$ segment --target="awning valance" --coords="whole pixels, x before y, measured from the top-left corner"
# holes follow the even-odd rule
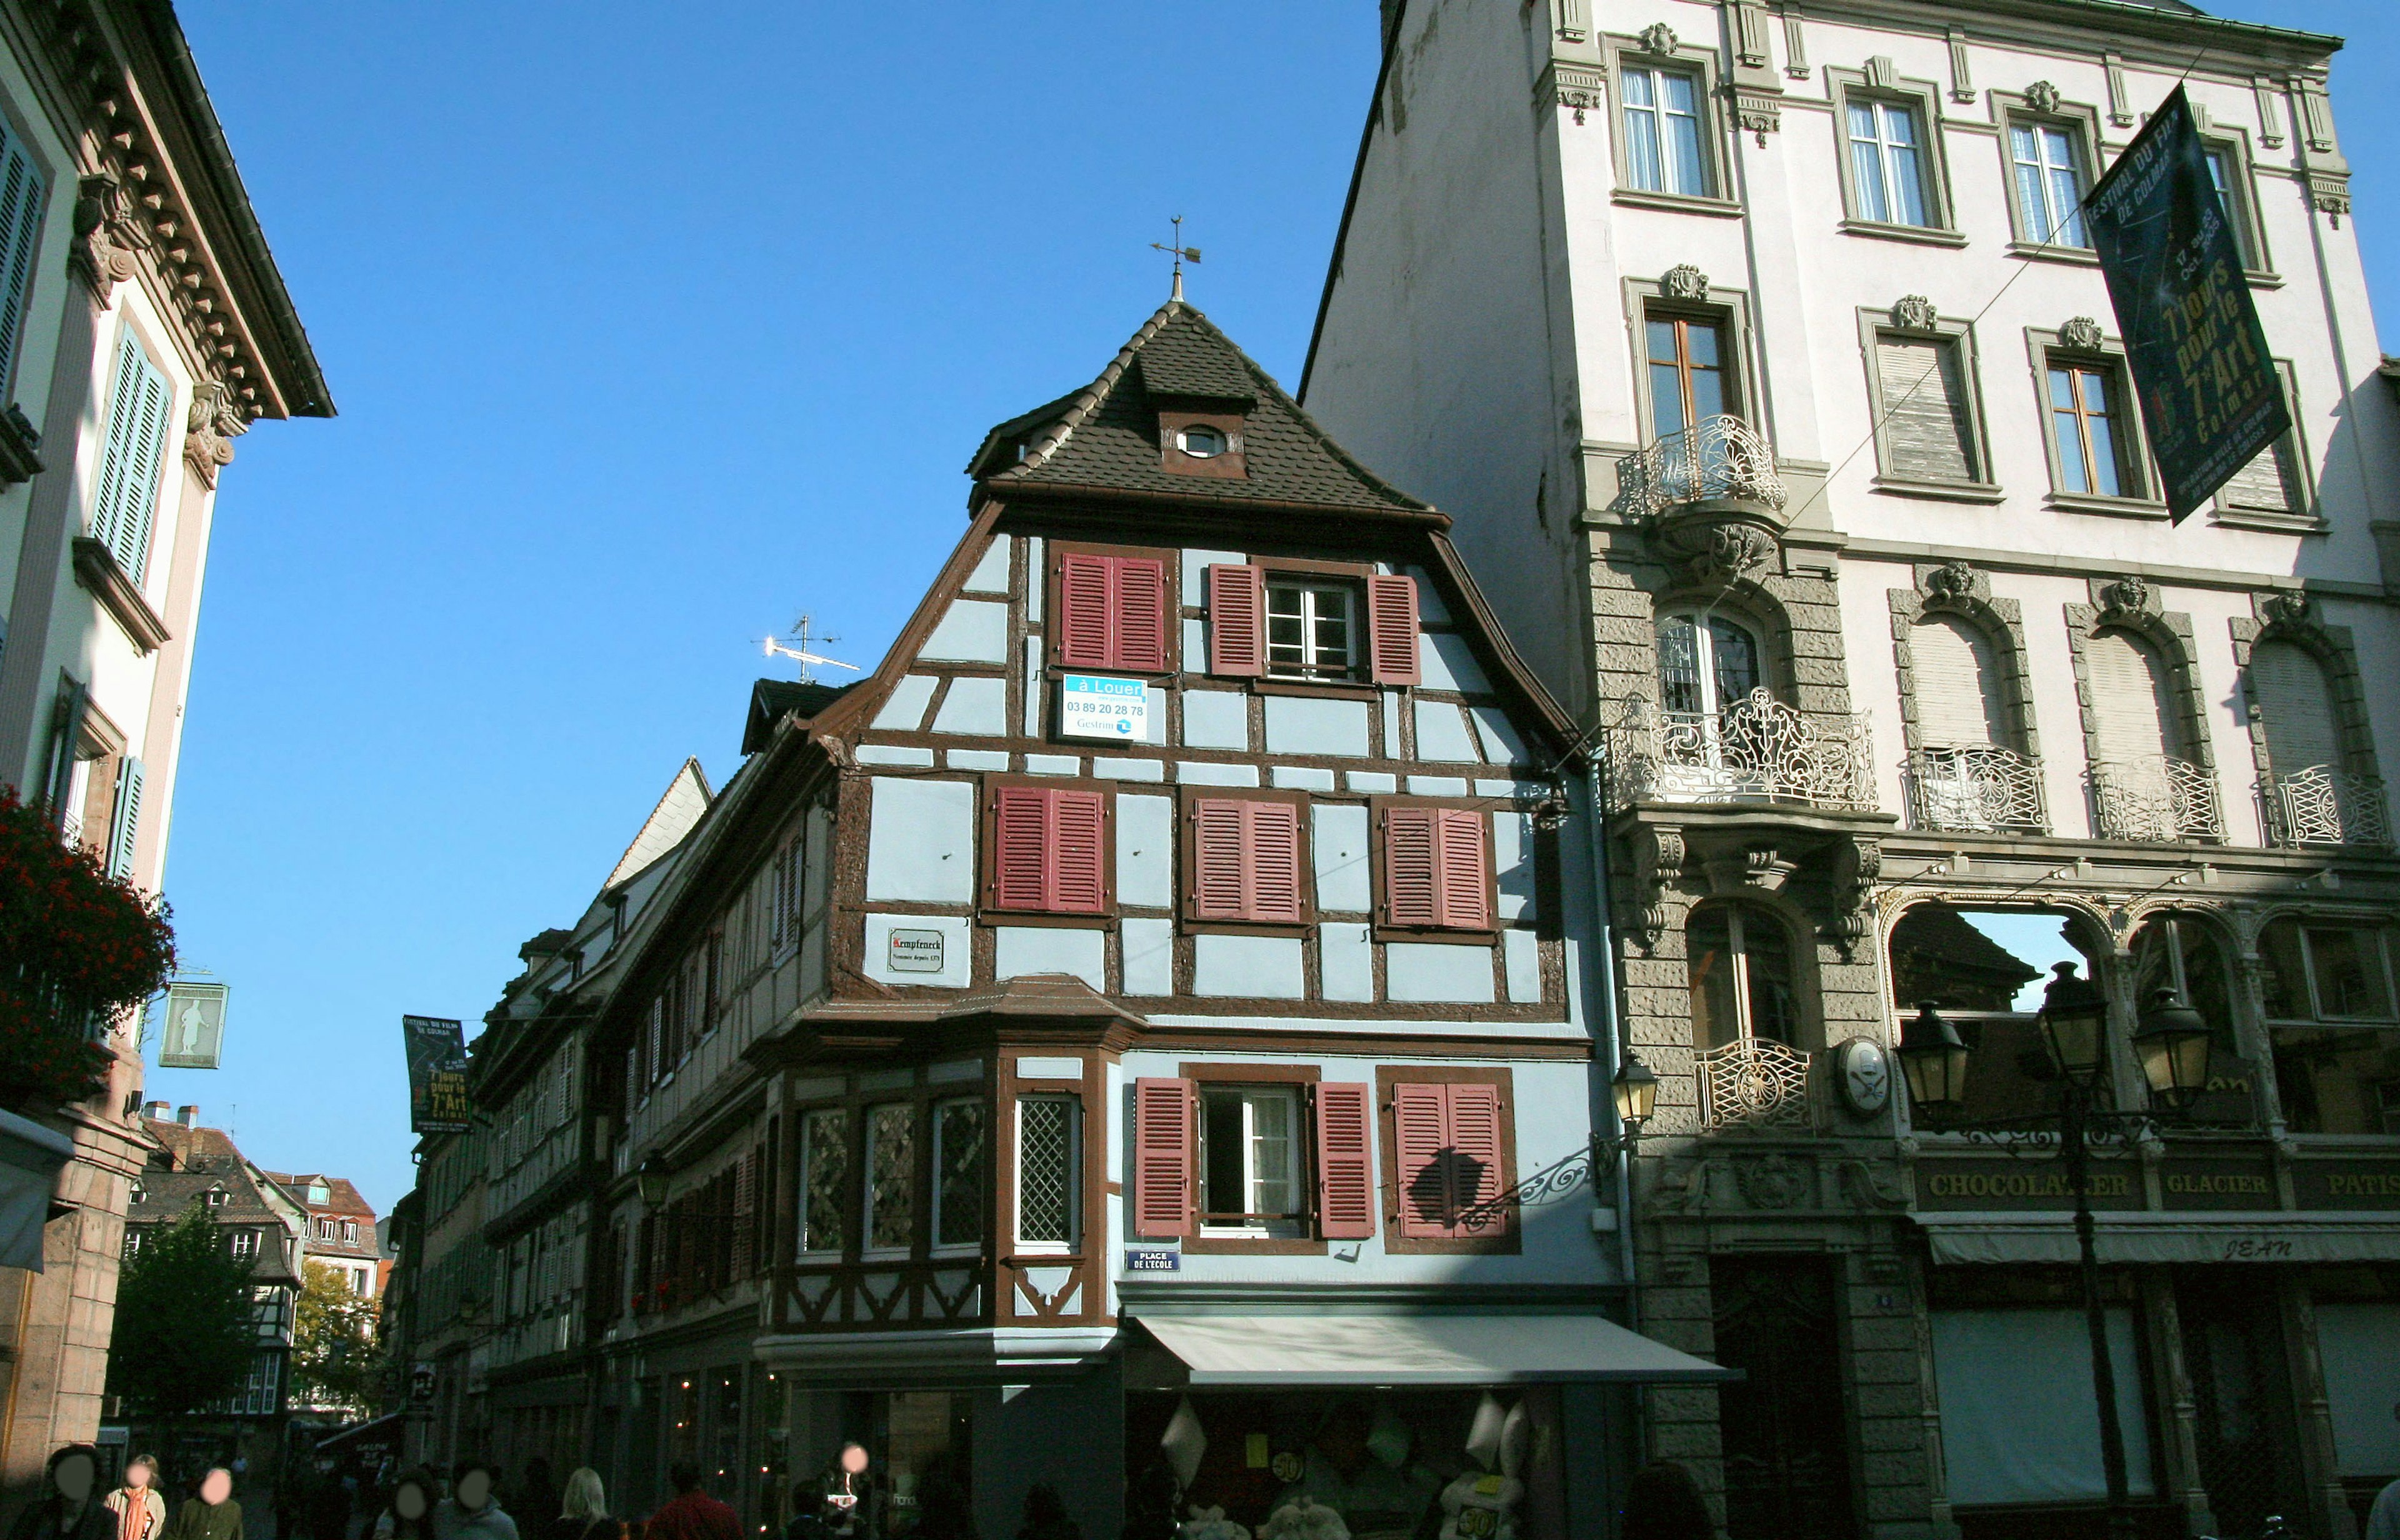
[[[2114,1212],[2096,1216],[2095,1252],[2105,1264],[2301,1263],[2400,1261],[2400,1212]],[[1936,1264],[2072,1263],[2080,1256],[2070,1215],[2063,1213],[1964,1211],[1915,1213],[1909,1217],[1926,1232]]]
[[[1133,1320],[1182,1365],[1181,1383],[1191,1388],[1486,1385],[1569,1382],[1715,1383],[1740,1379],[1740,1374],[1650,1340],[1598,1315],[1533,1314],[1502,1315],[1227,1315],[1144,1312]]]
[[[0,1265],[42,1272],[44,1232],[59,1171],[73,1156],[74,1145],[66,1136],[18,1115],[0,1111]]]

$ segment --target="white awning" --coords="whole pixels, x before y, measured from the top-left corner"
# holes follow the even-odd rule
[[[0,1111],[0,1265],[42,1272],[44,1230],[60,1169],[72,1158],[74,1146],[68,1137],[17,1115]]]
[[[1133,1319],[1185,1368],[1182,1383],[1193,1388],[1475,1385],[1573,1382],[1713,1383],[1740,1379],[1741,1374],[1669,1347],[1601,1317],[1565,1315],[1217,1315],[1142,1313]]]
[[[2221,1213],[2158,1212],[2108,1213],[2096,1216],[2095,1253],[2105,1264],[2301,1263],[2400,1261],[2400,1212],[2241,1211]],[[2080,1258],[2077,1238],[2068,1214],[1967,1211],[1913,1213],[1909,1217],[1927,1233],[1936,1264],[2072,1263]]]

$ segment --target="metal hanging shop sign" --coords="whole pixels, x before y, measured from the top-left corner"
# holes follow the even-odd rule
[[[2094,188],[2086,204],[2088,226],[2103,269],[2171,518],[2178,523],[2293,427],[2281,385],[2251,297],[2237,240],[2182,87],[2176,87]]]
[[[468,1062],[463,1043],[462,1022],[454,1019],[404,1015],[402,1020],[411,1097],[411,1124],[413,1134],[461,1132],[470,1128],[471,1111],[468,1095]]]
[[[1063,736],[1110,739],[1125,742],[1148,742],[1149,687],[1145,681],[1070,674],[1061,680],[1059,730]]]
[[[159,1064],[161,1069],[219,1069],[230,988],[223,983],[176,980],[169,985],[164,1006]]]

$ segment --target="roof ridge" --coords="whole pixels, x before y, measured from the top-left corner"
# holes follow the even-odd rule
[[[992,475],[989,480],[1023,479],[1069,442],[1075,431],[1108,397],[1139,351],[1180,310],[1198,316],[1199,312],[1179,298],[1171,298],[1133,334],[1091,385],[1075,393],[1069,410],[1040,438],[1035,441],[1022,459]]]

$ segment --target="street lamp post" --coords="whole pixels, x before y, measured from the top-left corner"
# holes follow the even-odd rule
[[[2080,1275],[2097,1408],[2109,1533],[2113,1540],[2132,1540],[2137,1532],[2131,1507],[2123,1439],[2096,1252],[2096,1225],[2092,1207],[2091,1142],[2095,1132],[2134,1133],[2155,1125],[2148,1116],[2099,1106],[2107,1056],[2106,996],[2089,981],[2077,977],[2073,962],[2058,962],[2037,1020],[2049,1058],[2062,1083],[2057,1130],[2078,1243]],[[2166,988],[2153,992],[2133,1041],[2152,1097],[2170,1111],[2180,1111],[2204,1084],[2210,1034],[2206,1022]],[[1938,1127],[1961,1109],[1970,1050],[1929,1002],[1903,1029],[1899,1052],[1913,1104]]]

